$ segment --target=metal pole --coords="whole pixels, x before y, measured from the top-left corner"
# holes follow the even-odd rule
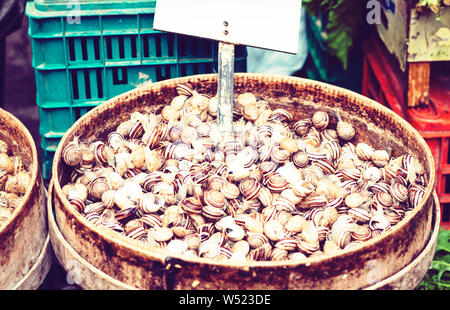
[[[218,69],[218,105],[217,120],[220,131],[222,135],[232,132],[233,126],[234,86],[234,44],[219,42]]]

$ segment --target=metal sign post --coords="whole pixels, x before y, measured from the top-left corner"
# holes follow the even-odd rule
[[[156,5],[153,29],[211,39],[219,42],[218,63],[218,113],[217,120],[221,133],[232,132],[233,128],[234,82],[234,45],[238,44],[278,51],[295,54],[297,53],[300,22],[301,0],[192,0],[188,1],[182,0],[158,0]]]

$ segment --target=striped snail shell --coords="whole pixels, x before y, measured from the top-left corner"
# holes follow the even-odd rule
[[[78,139],[75,139],[67,145],[64,149],[62,153],[63,159],[66,164],[70,166],[76,166],[81,163],[82,159],[82,151],[78,143]]]
[[[133,239],[140,239],[146,232],[143,222],[139,219],[135,219],[128,221],[124,226],[124,231],[126,235],[127,236]]]
[[[271,157],[272,161],[276,163],[276,164],[280,164],[284,163],[288,161],[290,156],[290,152],[286,150],[275,147],[274,147],[271,152]]]
[[[300,252],[306,255],[310,255],[319,250],[319,246],[320,247],[318,242],[312,243],[305,240],[299,240],[297,243],[297,247]]]
[[[139,120],[135,120],[129,128],[127,134],[130,139],[139,138],[144,134],[144,127],[141,121]]]
[[[183,95],[189,97],[193,95],[194,91],[194,90],[191,84],[187,83],[181,83],[183,84],[179,84],[176,86],[176,90],[178,94],[179,95]]]
[[[203,217],[211,221],[216,221],[225,216],[226,216],[226,213],[221,209],[216,207],[209,204],[207,204],[202,207],[202,211],[201,213]]]
[[[246,241],[247,241],[250,248],[254,249],[260,247],[264,244],[269,243],[269,240],[266,235],[262,233],[258,233],[248,232],[247,235]]]
[[[412,208],[414,208],[418,206],[423,197],[425,193],[425,189],[423,186],[415,184],[415,185],[412,186],[409,191],[409,201]]]
[[[239,189],[243,196],[245,200],[251,200],[255,199],[258,195],[261,189],[261,184],[256,180],[252,178],[246,178],[239,183]]]
[[[338,142],[338,136],[336,132],[336,130],[332,129],[325,129],[321,131],[320,132],[320,136],[323,142],[328,142],[333,141]]]
[[[289,184],[288,185],[287,181],[278,173],[275,172],[271,174],[267,176],[266,175],[265,184],[269,190],[275,193],[280,193],[287,188]]]
[[[90,196],[96,200],[100,200],[102,197],[103,193],[111,189],[107,181],[106,177],[97,177],[91,181],[88,186],[88,192]]]
[[[310,118],[306,118],[298,121],[293,124],[292,128],[295,133],[299,136],[301,137],[308,133],[312,125],[313,125],[311,120]]]
[[[268,243],[267,243],[257,248],[252,250],[250,253],[250,259],[254,261],[262,261],[266,260],[271,256],[272,250],[272,246]]]
[[[137,207],[135,206],[130,206],[130,207],[123,209],[115,213],[115,214],[114,218],[118,221],[120,221],[125,220],[130,218],[136,213],[137,209]]]
[[[298,239],[297,239],[293,237],[288,237],[284,239],[282,239],[280,240],[275,243],[275,248],[288,251],[292,251],[296,249],[297,247],[297,245]]]
[[[327,198],[321,195],[316,195],[318,196],[309,197],[305,200],[304,201],[308,209],[309,208],[320,208],[326,206],[328,202]]]
[[[225,178],[218,175],[210,175],[212,176],[208,177],[207,184],[207,188],[210,190],[222,191],[223,188],[229,183]],[[237,190],[239,196],[239,191],[237,188]],[[233,183],[232,185],[236,187]],[[231,197],[234,198],[238,198],[236,197]]]
[[[264,177],[267,176],[272,173],[277,169],[277,165],[275,162],[271,161],[262,161],[258,166],[259,170],[260,170]]]
[[[182,209],[184,211],[189,214],[201,214],[202,212],[202,204],[200,200],[194,197],[190,197],[186,198],[180,202],[180,206]]]
[[[225,206],[226,200],[225,196],[220,191],[212,190],[207,190],[204,194],[203,198],[205,203],[213,207],[221,209]]]
[[[318,226],[317,229],[318,237],[318,241],[321,242],[325,241],[330,230],[331,229],[325,226]]]
[[[281,196],[278,196],[273,199],[272,205],[279,211],[284,210],[291,212],[293,212],[295,209],[295,205],[293,202],[286,198]]]
[[[70,204],[74,207],[76,211],[82,214],[83,213],[85,209],[85,205],[83,201],[80,198],[76,197],[69,197],[68,200]]]
[[[116,191],[111,189],[106,191],[102,194],[101,200],[105,208],[112,209],[115,204],[114,196]]]
[[[369,227],[368,225],[359,225],[351,232],[351,236],[354,240],[361,241],[365,241],[369,240],[372,236],[372,231]]]
[[[160,196],[159,195],[155,195],[152,193],[144,193],[139,202],[139,209],[144,213],[153,213],[158,211],[163,207],[165,203],[164,199]]]
[[[141,221],[145,224],[150,228],[155,227],[162,227],[162,220],[160,216],[156,214],[145,214],[140,217]]]
[[[161,172],[157,171],[156,171],[148,174],[144,179],[142,183],[142,187],[145,191],[150,192],[152,191],[153,186],[162,181],[162,177]]]
[[[371,217],[370,214],[370,212],[362,208],[356,207],[358,208],[350,208],[348,211],[348,213],[355,221],[365,223],[369,221]]]
[[[372,160],[372,159],[374,153],[374,149],[369,145],[363,142],[357,144],[355,150],[356,154],[361,160],[365,160],[367,161]]]
[[[314,113],[312,119],[312,123],[315,128],[319,130],[323,130],[328,126],[329,122],[329,117],[327,113],[322,111],[318,111]]]
[[[333,163],[330,160],[326,159],[318,159],[320,160],[315,160],[314,159],[313,164],[320,168],[323,172],[325,174],[333,174],[335,170]]]
[[[390,186],[389,184],[382,182],[377,182],[369,187],[369,190],[374,193],[382,192],[387,193],[389,194]]]
[[[261,162],[268,161],[269,161],[271,157],[272,149],[274,148],[272,144],[264,144],[258,148],[259,159]]]
[[[405,202],[408,198],[408,188],[404,185],[398,182],[394,182],[391,186],[390,191],[390,193],[394,199],[398,200],[396,201]]]
[[[234,184],[230,182],[226,182],[222,187],[220,190],[221,192],[225,197],[225,198],[230,199],[238,198],[240,193],[239,187]]]
[[[309,163],[309,159],[308,154],[302,151],[295,152],[297,153],[292,154],[291,159],[294,164],[297,168],[302,168],[306,167]]]
[[[284,123],[288,123],[292,121],[293,117],[291,113],[286,110],[282,108],[278,108],[274,110],[273,110],[269,118],[269,120],[274,121],[278,121]]]
[[[270,137],[272,134],[273,133],[273,129],[271,125],[267,124],[263,125],[259,125],[257,128],[257,132],[259,136],[263,136]]]
[[[341,170],[342,176],[344,180],[358,180],[361,176],[361,172],[359,169],[355,168],[346,168],[348,169],[343,169]]]
[[[151,149],[155,149],[159,144],[161,139],[159,130],[155,127],[150,130],[147,131],[142,138],[142,141]]]
[[[339,138],[345,141],[349,141],[353,139],[356,133],[354,128],[352,124],[344,121],[338,121],[337,125],[336,126],[336,131]]]
[[[388,207],[392,206],[393,202],[393,198],[392,197],[389,193],[380,191],[375,194],[375,198],[378,203],[384,208],[388,208]]]
[[[268,259],[272,261],[282,261],[287,259],[288,251],[283,249],[277,248],[273,248],[270,255]]]

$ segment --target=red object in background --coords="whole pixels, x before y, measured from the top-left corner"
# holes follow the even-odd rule
[[[424,138],[431,150],[436,163],[436,191],[439,198],[441,209],[441,225],[446,229],[450,229],[450,115],[450,78],[445,73],[446,69],[441,70],[442,74],[432,75],[430,81],[430,105],[413,108],[407,108],[406,98],[407,94],[406,85],[408,85],[406,73],[401,71],[397,61],[386,49],[382,42],[377,38],[373,38],[363,43],[364,56],[363,69],[362,94],[388,107],[409,122]],[[448,67],[450,63],[446,63],[443,67]]]

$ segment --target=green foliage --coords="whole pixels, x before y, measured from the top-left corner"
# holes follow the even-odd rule
[[[418,285],[417,289],[422,290],[450,290],[450,230],[441,229],[439,232],[436,248],[436,253],[431,264],[429,269],[423,280]]]
[[[348,59],[348,54],[356,39],[368,26],[365,20],[366,15],[365,6],[365,1],[343,0],[303,0],[303,4],[308,13],[316,17],[321,14],[327,19],[326,27],[327,37],[326,42],[331,54],[336,56],[342,62],[344,69],[347,69]]]

